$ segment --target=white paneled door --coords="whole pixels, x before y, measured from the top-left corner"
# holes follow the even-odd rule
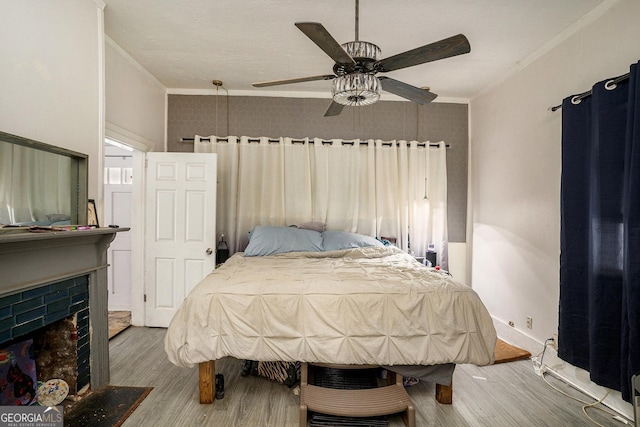
[[[215,268],[216,178],[216,153],[147,153],[146,181],[145,262],[145,325],[153,327],[167,327],[185,297],[198,282]]]
[[[115,225],[122,227],[131,227],[132,213],[132,185],[133,179],[132,152],[113,146],[107,146],[105,160],[104,195],[104,218],[99,218],[100,226]],[[108,311],[131,311],[132,271],[131,232],[118,233],[107,251],[109,267],[108,274]]]

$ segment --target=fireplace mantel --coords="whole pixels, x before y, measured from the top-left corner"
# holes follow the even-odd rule
[[[89,277],[89,303],[91,336],[90,340],[91,366],[91,388],[96,389],[107,384],[109,380],[108,317],[107,259],[107,249],[115,237],[115,233],[126,231],[130,228],[98,228],[87,230],[33,233],[27,231],[10,234],[0,233],[0,297],[35,288],[66,279],[85,275]]]

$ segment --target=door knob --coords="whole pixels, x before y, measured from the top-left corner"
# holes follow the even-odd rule
[[[213,252],[214,251],[210,248],[206,248],[208,249],[205,251],[207,255],[211,255]]]

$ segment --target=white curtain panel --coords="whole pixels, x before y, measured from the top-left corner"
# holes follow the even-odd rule
[[[313,196],[311,170],[309,166],[311,162],[310,158],[311,154],[308,148],[308,141],[296,142],[290,138],[283,138],[281,145],[283,146],[284,152],[284,156],[283,163],[284,171],[282,187],[283,189],[284,223],[288,225],[306,222],[313,217]]]
[[[248,242],[246,234],[255,224],[268,225],[284,225],[285,215],[283,199],[284,195],[284,145],[277,143],[270,143],[267,137],[259,138],[259,142],[252,142],[246,137],[241,137],[239,146],[237,215],[235,231],[239,234],[240,240],[236,240],[242,246]]]
[[[194,152],[215,153],[217,154],[216,223],[216,230],[218,235],[224,234],[229,246],[230,253],[234,253],[237,247],[236,234],[236,223],[238,208],[238,196],[239,142],[238,138],[234,136],[230,136],[219,141],[215,136],[204,138],[196,136],[194,142]]]
[[[312,178],[313,209],[314,221],[322,222],[326,224],[327,229],[354,232],[358,231],[358,221],[360,217],[360,192],[363,179],[360,173],[360,144],[356,141],[347,141],[337,140],[325,141],[315,138],[312,146],[306,145],[313,153],[309,167],[313,172]],[[373,235],[375,233],[362,233]]]
[[[448,246],[447,211],[447,190],[446,147],[444,142],[440,141],[437,149],[429,150],[427,186],[428,205],[425,212],[427,220],[425,223],[425,232],[429,242],[433,243],[438,254],[438,261],[444,268],[448,268]],[[440,184],[444,181],[445,185]]]
[[[284,226],[313,221],[325,223],[328,229],[349,231],[379,237],[395,237],[400,248],[414,252],[416,256],[424,256],[429,244],[433,244],[443,267],[447,267],[447,221],[446,148],[443,142],[436,144],[401,141],[295,139],[289,138],[272,139],[265,137],[204,137],[195,135],[194,152],[213,152],[218,154],[217,227],[218,234],[224,233],[230,245],[231,253],[244,249],[248,241],[248,232],[257,225],[277,225]]]

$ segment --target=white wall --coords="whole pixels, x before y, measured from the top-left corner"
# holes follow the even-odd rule
[[[89,155],[89,198],[99,198],[101,154],[102,145],[101,68],[103,51],[102,42],[102,5],[95,0],[35,1],[0,0],[0,130],[79,152]]]
[[[113,130],[135,139],[147,145],[148,151],[165,151],[166,95],[166,88],[114,42],[107,37],[105,54],[106,74],[106,111],[107,133]],[[119,140],[125,139],[120,135]]]
[[[580,24],[557,39],[556,44],[502,83],[473,99],[470,105],[471,196],[472,210],[472,286],[478,292],[496,321],[498,331],[520,340],[534,355],[541,351],[544,340],[557,332],[559,292],[560,218],[561,135],[561,111],[549,112],[548,107],[558,105],[567,96],[589,90],[595,82],[628,72],[630,64],[640,60],[640,25],[636,22],[640,14],[640,2],[636,0],[605,1],[604,7],[595,11]],[[526,329],[526,316],[533,316],[533,329]],[[504,326],[510,320],[515,323],[515,332]]]

